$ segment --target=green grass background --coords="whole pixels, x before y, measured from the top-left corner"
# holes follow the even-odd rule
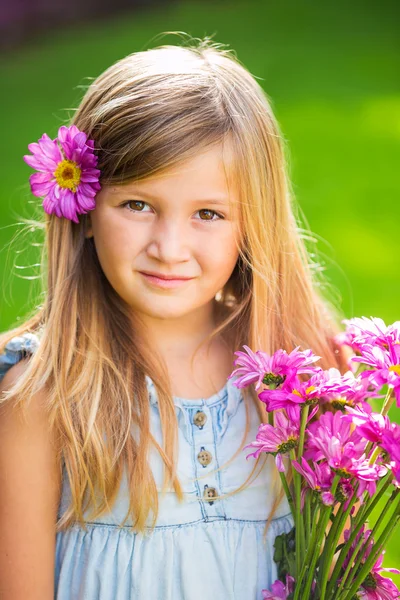
[[[0,105],[3,122],[0,156],[1,171],[0,184],[0,279],[3,285],[2,304],[0,308],[0,331],[15,325],[34,302],[34,277],[37,271],[39,237],[33,233],[11,242],[18,232],[20,217],[31,218],[33,205],[27,181],[32,171],[22,160],[29,143],[38,139],[45,130],[52,138],[78,104],[86,85],[112,63],[129,53],[164,43],[179,44],[180,39],[172,35],[154,39],[160,32],[183,31],[195,37],[212,36],[214,41],[228,44],[266,90],[288,145],[290,169],[295,195],[317,242],[317,255],[337,302],[348,318],[355,316],[379,316],[389,323],[399,319],[400,275],[399,263],[400,183],[399,177],[400,151],[400,55],[398,39],[400,7],[395,1],[368,2],[339,0],[334,3],[284,1],[275,2],[247,0],[210,2],[179,1],[169,6],[70,28],[51,32],[1,60],[0,75],[2,90]],[[398,531],[392,539],[384,562],[385,566],[400,566],[400,536]],[[394,407],[389,414],[400,423],[400,411]],[[400,577],[393,574],[393,580],[400,586]]]

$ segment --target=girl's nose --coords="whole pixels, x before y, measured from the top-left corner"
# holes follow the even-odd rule
[[[150,238],[147,250],[148,255],[166,263],[183,261],[189,259],[191,255],[191,248],[189,228],[187,228],[178,220],[169,219],[161,221],[154,226],[150,233]]]

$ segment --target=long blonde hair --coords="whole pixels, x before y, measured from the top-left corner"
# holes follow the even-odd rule
[[[219,324],[206,341],[218,335],[227,342],[232,353],[245,345],[271,353],[281,347],[289,352],[298,345],[321,356],[320,366],[347,370],[346,357],[332,339],[341,328],[339,311],[323,294],[323,279],[317,263],[310,262],[304,230],[300,227],[289,180],[284,140],[265,92],[232,51],[205,38],[180,46],[166,45],[129,55],[110,67],[90,84],[71,121],[95,141],[102,184],[120,184],[153,176],[182,162],[215,143],[230,143],[234,153],[234,163],[226,169],[228,182],[239,190],[239,216],[242,235],[238,260],[231,277],[216,298]],[[21,325],[0,336],[0,351],[13,336],[28,332],[40,334],[40,343],[25,372],[1,401],[15,399],[22,406],[38,391],[45,388],[50,427],[54,427],[60,443],[60,464],[64,461],[72,492],[71,505],[57,523],[57,532],[78,521],[85,528],[83,514],[88,509],[92,520],[106,512],[115,501],[125,466],[131,486],[129,510],[133,531],[144,532],[150,511],[156,524],[158,508],[157,488],[148,462],[149,445],[154,443],[165,464],[163,491],[170,483],[181,501],[184,495],[176,473],[177,431],[176,415],[166,365],[147,343],[139,321],[106,279],[99,264],[93,240],[86,237],[87,215],[81,216],[79,224],[43,213],[45,236],[41,263],[43,304]],[[157,389],[163,436],[162,448],[150,433],[147,373]],[[249,410],[255,406],[261,422],[268,422],[268,415],[252,386],[243,390],[247,417],[244,437],[232,461],[241,450],[249,429]],[[284,495],[276,474],[270,488],[276,491],[271,518]],[[241,487],[223,497],[240,492],[268,457],[264,453],[255,462],[253,471]],[[132,434],[132,426],[141,433],[138,441]]]

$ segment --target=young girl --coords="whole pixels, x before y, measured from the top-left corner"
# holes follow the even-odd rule
[[[210,597],[226,600],[259,600],[278,575],[273,557],[275,536],[292,528],[293,522],[271,454],[248,460],[243,447],[255,439],[259,424],[269,418],[253,387],[238,389],[234,384],[235,352],[245,345],[271,353],[281,347],[289,352],[297,345],[321,355],[320,366],[347,369],[346,359],[333,342],[341,317],[323,298],[297,224],[285,164],[282,137],[264,91],[233,53],[206,39],[184,47],[167,45],[132,54],[112,65],[90,85],[70,125],[61,127],[54,141],[44,134],[24,160],[38,172],[30,177],[32,193],[44,199],[43,303],[25,323],[0,337],[2,392],[0,419],[0,591],[4,600],[148,600],[203,600]]]

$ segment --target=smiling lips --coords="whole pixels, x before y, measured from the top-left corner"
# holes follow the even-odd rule
[[[157,279],[170,280],[187,280],[192,278],[188,277],[173,274],[169,275],[164,275],[159,273],[143,271],[142,274],[150,275],[151,276],[159,278]]]
[[[183,285],[187,282],[193,278],[166,278],[152,275],[144,272],[140,272],[148,283],[153,286],[166,289],[179,287]]]

